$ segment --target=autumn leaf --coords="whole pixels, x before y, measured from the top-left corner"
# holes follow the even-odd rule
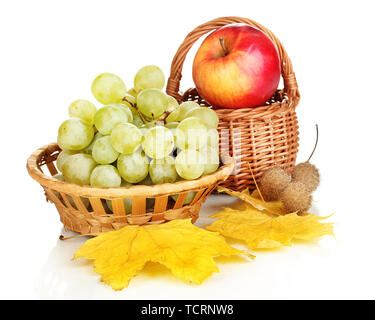
[[[170,269],[175,276],[199,284],[218,269],[213,257],[234,255],[246,253],[229,246],[223,237],[217,233],[198,228],[191,223],[190,219],[184,220],[175,220],[162,224],[142,226],[128,225],[119,230],[99,234],[96,238],[89,239],[81,248],[77,250],[74,258],[85,258],[94,260],[95,271],[102,275],[101,280],[116,290],[120,290],[128,286],[129,282],[145,265],[149,261],[160,263]]]
[[[253,192],[250,196],[248,189],[243,190],[242,192],[238,192],[224,187],[218,186],[218,192],[224,192],[232,196],[237,197],[249,204],[253,207],[261,211],[265,211],[270,214],[278,216],[279,215],[283,215],[287,214],[287,213],[282,204],[281,201],[270,201],[266,202],[261,199],[257,191]]]
[[[274,217],[255,208],[248,208],[244,210],[236,210],[228,208],[222,211],[210,217],[219,219],[205,229],[218,232],[225,236],[244,241],[250,249],[264,249],[277,248],[283,246],[290,246],[293,239],[300,239],[307,240],[317,238],[326,235],[330,235],[334,236],[332,223],[321,223],[320,221],[329,217],[320,217],[314,214],[310,214],[303,216],[299,216],[295,213]]]

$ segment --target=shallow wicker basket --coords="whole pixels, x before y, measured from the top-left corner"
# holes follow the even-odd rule
[[[181,181],[171,184],[163,184],[152,186],[146,186],[140,185],[122,188],[103,188],[78,185],[60,181],[51,177],[57,172],[54,162],[61,151],[56,143],[52,143],[34,151],[27,161],[27,168],[30,175],[33,179],[40,183],[44,190],[47,200],[54,203],[60,215],[61,222],[71,230],[83,234],[93,234],[118,229],[128,224],[136,225],[151,224],[157,224],[176,219],[191,218],[193,223],[198,217],[199,211],[202,204],[216,187],[219,182],[225,180],[233,170],[233,161],[229,158],[225,159],[226,164],[213,174],[204,176],[199,179],[190,181]],[[132,212],[126,212],[123,202],[124,198],[132,200]],[[184,205],[186,197],[190,191],[195,191],[196,195],[190,204]],[[104,200],[111,200],[113,212],[106,207]],[[153,199],[151,208],[146,208],[146,199]],[[45,165],[51,175],[44,174],[42,169]],[[86,207],[81,199],[88,199],[90,204]],[[177,200],[173,201],[169,196],[178,194]]]
[[[182,75],[182,69],[187,53],[195,42],[202,36],[225,25],[235,23],[245,23],[262,30],[272,39],[278,50],[281,62],[281,66],[284,89],[278,90],[266,105],[254,108],[234,109],[213,108],[219,116],[220,147],[222,153],[229,153],[235,160],[235,171],[222,185],[234,190],[255,189],[255,184],[249,168],[249,163],[256,180],[257,180],[268,167],[277,165],[289,170],[294,166],[298,149],[298,123],[295,109],[298,104],[300,97],[296,80],[290,60],[282,45],[272,32],[259,24],[249,19],[236,17],[224,17],[212,20],[199,26],[189,33],[177,51],[172,62],[170,75],[166,90],[168,94],[174,96],[179,102],[191,100],[206,106],[210,105],[200,97],[195,88],[189,89],[184,94],[178,92]]]

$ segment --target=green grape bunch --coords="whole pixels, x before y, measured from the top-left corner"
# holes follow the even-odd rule
[[[116,74],[105,72],[96,77],[91,84],[91,91],[98,104],[85,99],[76,99],[69,105],[68,112],[70,118],[62,122],[59,128],[57,140],[61,151],[56,160],[57,169],[61,172],[55,178],[68,183],[109,188],[128,188],[134,185],[153,185],[176,182],[182,180],[193,180],[216,172],[220,166],[218,120],[216,111],[192,101],[187,101],[180,104],[175,98],[164,93],[165,77],[161,69],[153,65],[148,65],[139,69],[134,78],[133,87],[128,90],[123,80]],[[195,192],[190,192],[184,201],[188,204],[195,198]],[[127,213],[132,209],[131,199],[123,202]],[[112,203],[108,199],[105,204],[112,213]],[[153,203],[151,198],[146,207],[152,207]],[[178,195],[173,195],[171,199],[177,201]]]

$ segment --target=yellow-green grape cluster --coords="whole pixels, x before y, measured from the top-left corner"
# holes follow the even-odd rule
[[[97,187],[129,187],[134,184],[149,185],[175,182],[184,179],[191,180],[216,171],[219,166],[219,150],[218,117],[212,109],[201,106],[195,102],[189,101],[179,104],[175,98],[167,95],[162,90],[165,84],[165,78],[161,69],[150,64],[140,69],[135,76],[133,88],[128,90],[120,77],[111,73],[103,73],[95,78],[91,86],[92,94],[101,105],[97,106],[88,100],[80,99],[73,101],[69,107],[69,119],[63,122],[58,131],[58,144],[62,151],[57,158],[57,168],[62,174],[55,177],[60,180],[81,185],[89,185]],[[125,212],[131,212],[131,199],[124,199]],[[190,203],[196,195],[194,191],[187,195],[184,205]],[[104,205],[112,212],[112,203],[109,199]],[[153,205],[152,199],[148,199],[147,208]],[[171,197],[176,201],[178,194]]]

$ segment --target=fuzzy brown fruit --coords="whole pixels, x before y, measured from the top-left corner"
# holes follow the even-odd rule
[[[308,162],[304,162],[299,164],[294,167],[291,174],[292,176],[292,181],[295,182],[299,182],[303,183],[310,192],[314,191],[318,186],[319,185],[320,177],[318,169],[313,165]]]
[[[284,190],[281,195],[281,200],[284,206],[288,213],[298,212],[298,214],[302,214],[306,211],[311,207],[312,198],[310,193],[304,183],[298,182],[291,182]]]
[[[269,201],[278,200],[282,192],[288,185],[291,181],[291,176],[283,169],[279,167],[272,167],[264,172],[260,180],[259,188],[264,200]]]

